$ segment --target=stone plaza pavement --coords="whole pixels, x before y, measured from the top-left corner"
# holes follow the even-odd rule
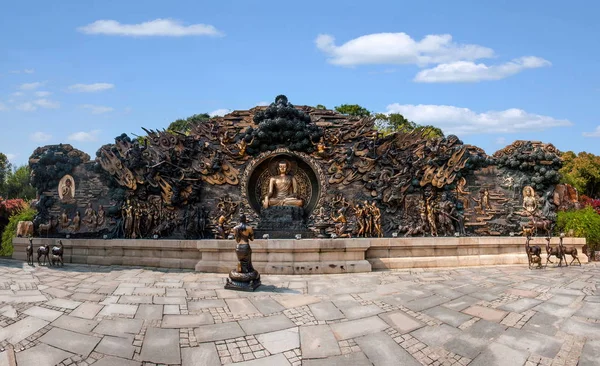
[[[31,266],[19,261],[0,259],[0,365],[136,365],[144,364],[195,365],[483,365],[600,365],[600,267],[595,264],[528,271],[527,266],[510,266],[394,271],[341,275],[286,276],[263,275],[263,284],[257,292],[247,293],[224,290],[225,275],[176,270],[123,267],[109,267],[67,264],[62,268]]]

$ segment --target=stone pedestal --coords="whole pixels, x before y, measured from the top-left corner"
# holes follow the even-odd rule
[[[289,231],[290,233],[308,230],[305,223],[304,210],[302,207],[290,206],[275,206],[264,209],[262,209],[260,215],[260,221],[256,230],[265,231]]]
[[[242,243],[237,245],[235,250],[238,261],[237,268],[233,270],[229,273],[229,277],[224,289],[228,289],[242,291],[253,291],[261,285],[260,279],[260,275],[253,267],[251,258],[252,254],[252,250],[249,244]]]

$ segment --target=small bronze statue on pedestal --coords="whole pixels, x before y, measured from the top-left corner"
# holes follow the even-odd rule
[[[249,242],[254,240],[254,229],[246,224],[246,216],[242,214],[240,217],[240,222],[237,226],[233,228],[234,237],[237,243],[236,250],[236,254],[239,262],[236,269],[231,271],[225,287],[227,289],[242,291],[253,291],[261,285],[260,278],[260,274],[253,268],[251,258],[252,251]]]

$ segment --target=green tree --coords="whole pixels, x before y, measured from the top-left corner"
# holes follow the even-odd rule
[[[36,198],[36,190],[30,183],[30,168],[26,164],[17,168],[14,172],[10,171],[5,180],[5,198],[10,199],[17,198],[21,198],[25,200],[30,200]]]
[[[335,107],[335,110],[340,113],[352,116],[362,117],[366,117],[371,116],[371,112],[369,111],[365,108],[359,105],[355,104],[343,104]]]
[[[173,122],[168,126],[167,130],[175,132],[178,132],[186,134],[191,130],[192,126],[206,121],[210,119],[210,117],[206,112],[201,114],[196,114],[192,116],[185,119],[179,119]]]
[[[313,108],[320,109],[327,109],[326,106],[322,105],[323,104],[319,104],[317,105]]]
[[[600,197],[600,156],[585,152],[581,152],[577,155],[571,151],[566,151],[561,157],[563,161],[563,166],[559,172],[561,175],[561,182],[570,184],[576,188],[580,194],[584,194],[590,197],[595,198]]]
[[[426,138],[436,138],[444,136],[443,131],[439,128],[429,125],[422,126],[405,118],[402,114],[396,113],[392,113],[388,115],[380,113],[375,115],[376,121],[376,128],[382,132],[385,135],[395,132],[410,132],[418,129],[423,131]]]
[[[6,155],[2,153],[0,153],[0,196],[6,195],[5,194],[5,181],[8,174],[11,170],[11,165]]]

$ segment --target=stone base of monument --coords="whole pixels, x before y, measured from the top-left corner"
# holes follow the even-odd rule
[[[296,234],[312,235],[306,224],[304,214],[304,210],[302,207],[290,206],[275,206],[264,209],[262,209],[260,215],[260,220],[257,227],[255,229],[255,234],[264,233],[268,233],[273,238],[277,237],[282,238],[294,238]],[[261,236],[256,235],[259,239]]]
[[[369,272],[373,270],[493,265],[528,265],[525,250],[525,237],[489,237],[449,237],[306,239],[299,240],[287,239],[264,240],[258,239],[252,242],[252,262],[254,269],[262,274],[316,274]],[[72,263],[103,265],[143,266],[164,268],[195,269],[202,272],[227,273],[237,266],[238,260],[235,252],[236,244],[234,240],[183,240],[63,239],[65,265]],[[26,261],[27,238],[13,238],[14,259]],[[584,264],[588,261],[581,248],[586,242],[585,238],[564,238],[564,245],[577,248],[580,260]],[[54,246],[59,239],[34,238],[34,247],[44,244]],[[530,244],[544,248],[546,243],[543,237],[535,237]],[[551,246],[558,245],[559,238],[552,237]]]
[[[240,273],[233,269],[230,273],[225,286],[225,289],[252,292],[261,285],[260,274],[255,270],[249,273]]]

